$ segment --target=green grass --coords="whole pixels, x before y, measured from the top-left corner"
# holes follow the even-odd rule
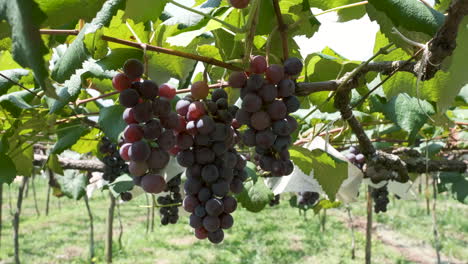
[[[120,205],[124,231],[122,239],[123,248],[119,249],[117,238],[119,232],[118,217],[114,223],[114,263],[283,263],[364,263],[364,233],[356,232],[356,259],[351,261],[351,235],[348,226],[334,214],[327,214],[326,230],[321,232],[319,218],[309,212],[306,219],[302,216],[283,199],[281,205],[255,214],[240,208],[234,214],[235,224],[233,228],[227,231],[224,242],[219,245],[213,245],[207,241],[196,241],[187,223],[187,214],[182,214],[178,225],[161,226],[156,216],[155,231],[146,233],[146,209],[138,206],[146,203],[144,196],[140,196],[130,202]],[[88,263],[89,245],[89,224],[84,201],[75,201],[64,198],[60,199],[60,210],[58,206],[59,199],[52,197],[49,216],[44,216],[46,190],[44,180],[36,179],[36,185],[39,205],[42,215],[36,217],[31,189],[24,203],[20,228],[20,250],[23,263]],[[386,215],[378,215],[378,220],[409,236],[430,242],[432,238],[431,225],[431,218],[426,216],[423,202],[408,201],[397,201]],[[468,231],[467,214],[466,207],[454,207],[457,202],[450,200],[440,201],[440,221],[445,254],[454,256],[460,259],[468,259],[465,251]],[[97,262],[103,264],[105,227],[108,199],[107,192],[96,191],[90,202],[95,219],[95,249]],[[3,210],[4,214],[2,237],[0,249],[0,263],[4,264],[13,262],[13,248],[11,218],[8,206],[8,187],[5,186]],[[408,263],[400,253],[374,239],[373,250],[373,263]],[[364,201],[353,204],[353,214],[364,217]],[[12,205],[15,205],[16,185],[11,186]],[[455,241],[452,235],[458,235],[461,240]],[[450,214],[447,213],[452,206],[454,211]]]

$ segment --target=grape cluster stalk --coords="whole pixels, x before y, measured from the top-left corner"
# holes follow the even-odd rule
[[[174,224],[178,222],[179,216],[179,211],[178,206],[182,201],[182,197],[180,191],[181,175],[177,175],[177,176],[168,181],[166,188],[164,191],[168,194],[158,197],[157,202],[161,206],[159,210],[161,217],[161,224],[163,225]]]
[[[159,86],[154,82],[150,80],[142,80],[141,78],[144,72],[144,67],[142,63],[135,59],[128,59],[123,66],[123,73],[119,73],[114,77],[112,82],[115,89],[120,91],[119,100],[120,104],[126,108],[123,114],[123,118],[127,124],[123,134],[123,143],[120,149],[120,155],[122,159],[129,162],[128,168],[130,173],[134,178],[135,184],[141,186],[145,192],[152,193],[161,193],[166,187],[166,183],[163,177],[160,173],[166,166],[170,159],[169,151],[175,144],[176,139],[172,129],[176,128],[178,124],[178,117],[176,113],[171,110],[170,100],[175,97],[175,89],[166,84]]]
[[[288,149],[292,142],[292,135],[298,127],[296,119],[290,114],[298,110],[300,106],[300,102],[295,95],[295,83],[293,79],[296,76],[302,71],[303,65],[299,59],[295,58],[290,58],[285,61],[284,65],[273,64],[268,66],[265,57],[261,56],[256,56],[251,59],[249,72],[251,76],[247,76],[244,72],[236,72],[232,73],[229,79],[230,86],[237,88],[241,88],[241,93],[242,105],[235,117],[236,122],[240,125],[245,125],[248,127],[244,132],[242,136],[242,141],[244,145],[251,147],[255,147],[256,156],[255,157],[261,169],[276,177],[291,174],[294,168]]]
[[[184,189],[186,196],[183,201],[183,208],[190,213],[189,224],[193,228],[198,239],[207,239],[213,243],[220,243],[224,238],[224,230],[232,227],[234,221],[231,213],[237,208],[237,201],[229,193],[240,193],[243,189],[243,182],[248,178],[245,170],[246,162],[243,156],[238,153],[234,147],[240,137],[233,124],[233,118],[239,108],[228,105],[228,94],[222,89],[216,89],[211,94],[210,99],[206,99],[209,94],[208,84],[203,81],[191,84],[191,95],[179,100],[176,105],[176,111],[179,115],[180,126],[177,130],[176,147],[170,152],[176,155],[177,160],[180,165],[186,168],[186,174],[187,180],[184,185]]]

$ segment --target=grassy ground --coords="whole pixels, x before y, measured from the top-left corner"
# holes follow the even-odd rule
[[[281,205],[253,214],[241,208],[234,213],[235,223],[234,227],[226,232],[225,241],[220,245],[213,245],[206,241],[197,241],[193,236],[187,222],[187,215],[183,214],[178,224],[162,227],[157,216],[154,232],[146,233],[146,209],[138,207],[146,203],[144,196],[140,196],[130,202],[120,205],[120,209],[124,232],[122,238],[122,246],[121,250],[117,241],[119,232],[118,217],[114,225],[114,263],[283,263],[364,263],[364,233],[356,232],[356,259],[351,261],[351,233],[345,222],[335,214],[327,214],[326,231],[321,231],[319,218],[310,213],[306,218],[298,214],[297,210],[289,207],[288,202],[283,199]],[[74,201],[63,198],[59,200],[52,196],[50,216],[44,216],[46,189],[44,180],[36,179],[36,188],[41,216],[36,216],[31,189],[24,203],[20,228],[20,250],[23,263],[88,263],[89,249],[89,224],[84,201]],[[468,260],[468,209],[457,202],[443,198],[439,203],[439,217],[443,246],[443,253],[464,260]],[[377,220],[410,237],[431,243],[432,235],[431,217],[426,215],[423,201],[397,201],[390,205],[389,213],[377,216]],[[90,202],[95,219],[95,249],[97,263],[103,263],[104,253],[105,219],[108,203],[107,193],[96,192]],[[5,187],[3,209],[4,215],[3,228],[0,249],[0,263],[4,264],[13,262],[13,250],[11,218],[8,205],[8,187]],[[397,251],[374,239],[373,250],[373,263],[410,263]],[[364,201],[353,204],[353,214],[365,218]],[[10,191],[13,206],[15,203],[16,185],[12,185]]]

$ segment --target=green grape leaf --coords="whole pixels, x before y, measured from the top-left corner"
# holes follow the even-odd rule
[[[122,105],[115,105],[107,107],[101,109],[98,122],[101,129],[105,134],[108,137],[113,141],[116,142],[118,141],[120,135],[126,126],[126,122],[122,119],[122,115],[125,109]]]
[[[8,70],[0,71],[0,96],[8,92],[9,89],[15,84],[2,76],[3,75],[12,80],[18,83],[22,76],[27,76],[29,73],[29,71],[24,69],[10,69],[12,70]]]
[[[256,170],[256,166],[253,162],[247,161],[247,163],[245,169],[249,178],[252,179],[252,180],[255,184],[258,179],[258,176]]]
[[[39,30],[39,25],[45,20],[46,16],[35,2],[31,0],[10,0],[0,2],[0,20],[5,19],[11,27],[12,37],[12,51],[15,61],[24,67],[28,67],[32,69],[36,80],[44,91],[51,97],[56,96],[55,92],[52,87],[48,78],[48,71],[43,57],[49,52],[42,40]]]
[[[87,132],[87,128],[76,122],[65,124],[57,126],[57,141],[51,151],[52,154],[59,154],[74,145],[79,139],[82,136]]]
[[[81,68],[84,61],[88,58],[91,53],[88,51],[84,42],[86,35],[94,33],[103,27],[108,25],[112,18],[125,2],[124,0],[107,0],[94,19],[82,29],[75,39],[55,66],[52,71],[52,78],[58,82],[64,82],[74,74],[76,70]]]
[[[52,155],[49,155],[47,163],[47,167],[53,172],[58,174],[63,175],[63,173],[64,173],[61,165],[59,161],[58,155],[54,154],[50,154]]]
[[[256,35],[269,35],[277,24],[275,13],[273,5],[273,1],[260,1],[259,12],[258,17],[259,15],[259,23],[257,23],[256,30]]]
[[[135,185],[133,180],[132,177],[127,174],[124,174],[117,177],[115,181],[109,184],[109,189],[116,198],[120,193],[126,192],[131,190],[134,186]]]
[[[70,149],[81,154],[85,154],[90,153],[97,154],[97,147],[99,143],[98,136],[100,132],[100,130],[94,127],[91,131],[79,139]]]
[[[420,129],[426,122],[428,119],[428,115],[432,115],[435,113],[434,109],[432,105],[426,101],[422,100],[412,97],[407,94],[400,94],[394,97],[387,103],[382,107],[382,111],[388,119],[395,123],[402,129],[406,131],[410,134],[410,138],[414,137]]]
[[[335,201],[333,202],[329,200],[325,199],[321,199],[313,208],[315,214],[317,214],[323,209],[327,209],[338,208],[341,206],[341,202],[339,201]]]
[[[318,9],[326,10],[360,2],[360,0],[336,0],[332,1],[326,0],[308,0],[310,7],[320,8]],[[358,19],[365,15],[365,9],[363,5],[344,9],[338,11],[337,13],[339,17],[339,22],[345,22],[354,19]]]
[[[87,174],[77,170],[65,170],[63,175],[55,174],[55,177],[60,186],[61,192],[68,197],[73,199],[78,200],[86,194],[86,188],[88,181]]]
[[[463,174],[455,172],[441,172],[439,175],[438,189],[440,193],[441,192],[450,190],[453,196],[461,203],[468,204],[468,174],[465,173]]]
[[[443,14],[425,5],[417,0],[370,0],[367,6],[367,12],[370,18],[378,22],[380,26],[380,30],[394,43],[399,47],[410,53],[414,47],[407,43],[398,35],[393,33],[394,27],[406,37],[414,41],[424,43],[431,39],[435,34],[443,23],[445,19]]]
[[[8,184],[12,183],[17,174],[16,168],[14,163],[13,162],[10,157],[2,153],[0,153],[0,172],[1,170],[0,177],[0,185],[4,184],[2,183],[6,183]]]
[[[254,183],[253,181],[248,181],[244,183],[244,189],[241,193],[236,196],[240,204],[249,211],[254,212],[259,212],[265,208],[265,207],[273,197],[273,194],[269,188],[265,184],[263,180],[258,180]]]
[[[23,109],[30,109],[34,108],[30,104],[32,100],[35,96],[27,91],[21,90],[23,91],[19,91],[6,94],[0,96],[0,106],[7,110],[8,112],[12,114],[13,117],[19,117]],[[36,90],[32,92],[38,92],[38,90]]]
[[[309,176],[313,169],[312,162],[313,164],[313,157],[309,154],[311,154],[309,150],[308,149],[296,146],[292,146],[289,150],[291,159],[294,163],[295,165],[299,167],[303,173]]]
[[[452,1],[453,0],[435,0],[435,3],[434,8],[439,11],[442,12],[446,11],[449,7]]]
[[[16,144],[15,146],[10,146],[12,147],[11,156],[12,160],[15,165],[17,172],[18,175],[21,175],[27,177],[31,176],[33,169],[33,147],[28,143],[24,143],[20,145]],[[20,152],[17,151],[19,150]]]
[[[162,13],[165,7],[168,2],[167,0],[160,0],[156,1],[152,0],[133,0],[128,4],[126,5],[125,14],[124,18],[129,18],[138,23],[141,22],[156,21]]]
[[[105,0],[35,0],[38,4],[40,8],[47,16],[46,20],[41,24],[44,26],[48,26],[52,28],[59,27],[65,25],[70,25],[70,22],[75,23],[79,19],[83,19],[87,21],[91,20],[99,10],[102,6]]]

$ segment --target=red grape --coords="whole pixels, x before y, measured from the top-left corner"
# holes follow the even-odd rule
[[[159,96],[164,97],[170,100],[171,100],[175,97],[176,93],[176,92],[175,88],[174,88],[168,84],[164,83],[166,84],[162,84],[159,88]]]
[[[112,84],[115,89],[119,91],[122,91],[126,89],[130,88],[132,82],[126,75],[122,73],[118,73],[118,74],[114,76],[112,80]]]
[[[199,81],[194,83],[193,83],[191,87],[191,94],[193,98],[197,100],[199,99],[203,99],[207,97],[209,93],[209,88],[208,84],[204,81]]]

